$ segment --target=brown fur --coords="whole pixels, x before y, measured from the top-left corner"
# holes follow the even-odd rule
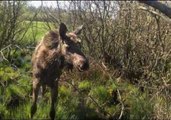
[[[61,57],[60,55],[60,51],[58,47],[59,41],[59,36],[57,32],[55,31],[50,31],[45,35],[43,39],[38,45],[36,48],[32,58],[33,74],[33,78],[41,77],[40,78],[40,82],[46,84],[51,87],[53,86],[52,78],[53,79],[58,77],[56,76],[60,76],[60,75],[62,68],[61,69],[62,66],[60,62]],[[42,74],[43,73],[45,74]]]
[[[51,106],[50,115],[51,119],[55,119],[55,105],[57,100],[58,88],[58,80],[62,74],[62,70],[65,65],[73,66],[79,69],[80,71],[89,69],[88,68],[88,62],[86,58],[79,48],[77,44],[78,40],[77,36],[74,32],[66,34],[67,29],[65,25],[65,24],[61,23],[59,31],[56,30],[47,32],[41,41],[36,47],[32,57],[33,78],[33,104],[31,110],[31,116],[32,118],[35,113],[37,108],[36,105],[38,93],[40,86],[44,88],[47,84],[51,89],[51,101],[52,99]],[[78,29],[77,32],[79,31]]]

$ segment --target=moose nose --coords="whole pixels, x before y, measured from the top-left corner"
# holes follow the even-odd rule
[[[88,70],[89,68],[89,63],[87,59],[86,62],[85,60],[81,67],[82,70]]]

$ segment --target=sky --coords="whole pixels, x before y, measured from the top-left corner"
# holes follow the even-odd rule
[[[57,2],[55,0],[53,1],[46,1],[42,0],[43,2],[43,6],[47,6],[50,7],[50,6],[55,8],[57,6]],[[41,6],[41,1],[28,1],[29,4],[34,6],[37,7]],[[64,4],[67,4],[67,1],[60,1],[58,2],[62,4],[60,5]],[[171,6],[171,1],[167,1],[167,6],[168,5]],[[166,2],[166,1],[163,1],[163,3]]]
[[[56,1],[43,1],[43,5],[47,6],[51,7],[49,6],[56,7]],[[33,6],[37,7],[41,6],[41,1],[30,1],[27,3]]]
[[[41,6],[41,2],[43,2],[43,6],[46,6],[55,8],[57,6],[57,2],[55,1],[46,1],[42,0],[44,1],[28,1],[28,4],[33,6],[37,7]],[[67,1],[60,1],[58,2],[62,4],[60,5],[65,4],[67,3]]]

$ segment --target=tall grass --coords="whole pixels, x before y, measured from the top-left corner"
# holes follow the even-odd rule
[[[123,84],[123,80],[119,80],[115,77],[111,77],[109,72],[103,70],[101,64],[96,62],[96,67],[91,67],[89,71],[85,73],[81,73],[74,71],[77,73],[71,73],[65,72],[62,77],[60,81],[59,89],[58,102],[56,114],[58,119],[76,119],[80,120],[85,119],[100,119],[119,118],[119,117],[124,106],[122,118],[133,119],[138,119],[143,118],[145,119],[150,118],[154,110],[153,108],[156,102],[150,103],[148,94],[141,92],[138,87],[125,81]],[[0,73],[1,83],[1,97],[0,101],[1,111],[0,117],[4,119],[8,119],[12,118],[19,119],[27,119],[30,117],[31,95],[31,86],[30,63],[28,59],[32,59],[28,54],[22,58],[24,61],[22,66],[18,69],[14,70],[14,68],[5,64],[1,65]],[[39,98],[38,107],[37,112],[34,117],[38,119],[49,119],[50,101],[50,93],[48,88],[44,98]],[[21,56],[17,55],[16,58]],[[119,95],[117,91],[120,91]],[[120,95],[120,97],[117,96]]]

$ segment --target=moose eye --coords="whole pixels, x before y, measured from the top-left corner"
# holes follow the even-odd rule
[[[81,48],[81,43],[77,43],[77,45],[79,48],[80,50]]]
[[[69,44],[66,48],[68,51],[70,48]]]

